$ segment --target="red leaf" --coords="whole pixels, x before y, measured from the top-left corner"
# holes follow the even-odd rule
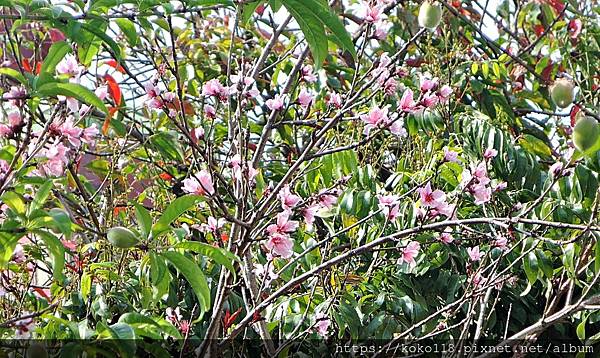
[[[545,81],[549,82],[550,80],[551,75],[554,68],[554,65],[551,63],[545,67],[542,71],[540,75]]]
[[[159,177],[164,180],[167,181],[169,181],[173,179],[173,175],[172,177],[169,173],[164,172],[160,174],[159,173]]]
[[[223,243],[226,243],[229,239],[228,234],[224,232],[222,232],[220,236]]]
[[[109,60],[104,62],[104,64],[105,64],[116,69],[118,71],[122,73],[126,73],[126,72],[122,66],[118,64],[119,63],[115,60]]]
[[[252,323],[255,323],[261,320],[262,318],[262,317],[259,311],[255,311],[253,314],[253,318]]]
[[[39,74],[41,71],[42,64],[41,63],[37,63],[36,65],[36,69],[35,71],[36,75],[40,75]]]
[[[109,107],[108,109],[109,111],[102,127],[102,133],[105,135],[107,135],[111,120],[113,116],[118,110],[118,108],[114,107]]]
[[[573,127],[575,126],[577,114],[581,109],[578,105],[574,105],[571,110],[570,115],[570,121],[571,127]]]
[[[168,109],[172,109],[176,111],[180,111],[181,109],[180,100],[176,99],[172,102],[166,102],[166,106]],[[183,110],[184,108],[185,115],[193,115],[196,113],[195,112],[194,108],[190,102],[184,101],[183,106]]]
[[[50,302],[51,301],[50,294],[50,290],[48,289],[44,289],[37,287],[33,287],[33,289],[38,295],[39,296],[45,298]]]
[[[113,213],[115,216],[119,215],[120,212],[127,212],[127,207],[123,206],[117,206],[113,208]]]
[[[109,92],[114,101],[118,108],[121,105],[122,97],[121,91],[119,86],[116,81],[111,75],[105,73],[104,78],[107,82]]]
[[[560,0],[548,0],[547,3],[553,8],[557,14],[561,14],[565,7],[564,2]]]
[[[226,310],[225,316],[223,320],[223,324],[224,330],[227,330],[235,321],[238,316],[241,312],[242,308],[240,307],[238,310],[231,315],[229,310]]]
[[[50,29],[49,30],[49,35],[52,42],[56,42],[65,40],[66,38],[64,34],[59,30],[54,28]]]
[[[24,70],[29,73],[33,73],[32,68],[28,59],[26,58],[22,58],[22,65]]]

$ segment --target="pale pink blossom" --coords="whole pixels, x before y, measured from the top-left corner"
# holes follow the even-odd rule
[[[327,103],[332,106],[336,108],[341,108],[342,106],[342,100],[341,96],[337,93],[334,92],[329,94],[329,99]]]
[[[200,127],[196,127],[198,128],[193,128],[190,132],[193,142],[197,144],[200,139],[204,138],[205,133],[204,128]]]
[[[399,197],[396,195],[387,195],[379,194],[377,195],[378,201],[378,207],[381,209],[399,204]]]
[[[6,160],[0,159],[0,174],[2,174],[7,173],[10,167],[9,163]]]
[[[500,236],[496,238],[496,239],[494,242],[494,246],[498,247],[499,249],[504,250],[507,248],[507,244],[508,242],[507,238]]]
[[[449,244],[453,242],[454,240],[454,239],[450,231],[445,231],[441,233],[438,239],[442,242],[446,244]]]
[[[490,159],[496,157],[498,152],[494,149],[493,148],[489,148],[487,149],[486,149],[483,155],[485,159]]]
[[[237,180],[241,180],[245,176],[248,180],[252,182],[257,174],[258,174],[258,170],[254,168],[251,161],[247,161],[244,163],[241,159],[241,155],[237,154],[230,159],[229,163],[233,171],[233,175]]]
[[[17,244],[14,249],[11,257],[11,261],[15,263],[21,263],[25,262],[26,258],[23,246],[21,244]]]
[[[108,95],[108,90],[107,86],[100,86],[96,88],[94,92],[99,99],[101,100],[105,100]]]
[[[485,162],[480,162],[482,163],[479,163],[475,170],[474,169],[473,176],[474,176],[479,179],[483,179],[487,178],[487,170]]]
[[[324,207],[328,209],[331,209],[338,199],[338,197],[337,193],[331,191],[323,190],[319,193],[318,199],[320,204]]]
[[[314,94],[308,91],[304,88],[303,87],[298,96],[297,100],[300,105],[305,108],[309,107],[314,101],[315,97]]]
[[[268,226],[266,230],[269,235],[280,234],[292,233],[297,229],[299,225],[298,221],[289,220],[290,212],[288,211],[282,211],[277,216],[276,223]]]
[[[393,78],[388,78],[385,82],[383,86],[384,92],[386,95],[391,96],[395,95],[398,87],[398,85],[397,81]]]
[[[493,191],[496,192],[502,191],[506,189],[507,187],[507,182],[500,182],[495,186]]]
[[[579,19],[571,19],[568,24],[568,30],[570,38],[574,40],[578,39],[579,36],[582,30],[583,24],[581,20]]]
[[[480,261],[483,256],[484,253],[480,251],[479,245],[474,247],[470,247],[466,249],[469,256],[470,260],[474,262],[479,261]]]
[[[366,124],[364,130],[364,134],[368,135],[371,129],[377,128],[379,126],[386,123],[389,120],[388,115],[388,107],[380,108],[376,106],[366,114],[361,115],[360,119]]]
[[[420,89],[423,93],[431,91],[435,91],[438,86],[438,80],[437,78],[431,79],[427,77],[423,76],[422,76],[420,80]]]
[[[229,94],[229,92],[227,88],[221,84],[219,80],[215,78],[210,80],[203,85],[202,94],[207,97],[213,96],[219,98],[222,102],[226,99]]]
[[[433,191],[429,182],[428,182],[425,187],[417,189],[420,195],[421,203],[424,207],[437,207],[441,203],[445,202],[446,196],[444,192],[440,190]]]
[[[400,109],[405,112],[410,113],[414,112],[416,110],[417,106],[416,102],[414,101],[413,92],[412,90],[407,88],[403,94],[403,95],[399,103]]]
[[[458,153],[454,151],[448,149],[444,149],[444,159],[445,161],[458,163],[460,162],[458,159]]]
[[[303,217],[308,230],[311,230],[315,220],[315,216],[317,213],[321,208],[319,205],[314,204],[309,206],[308,206],[302,210],[301,214]]]
[[[397,219],[400,215],[400,206],[398,205],[393,205],[395,206],[387,207],[382,208],[382,212],[389,221],[393,221]]]
[[[23,319],[18,321],[13,324],[15,328],[15,332],[13,338],[16,339],[27,339],[31,338],[33,330],[35,329],[35,323],[32,317],[31,318]],[[22,315],[25,316],[29,315],[29,312],[22,312]]]
[[[274,254],[283,258],[288,258],[292,256],[293,252],[293,248],[294,244],[292,240],[286,235],[275,233],[270,236],[265,244],[265,248],[270,252]]]
[[[562,176],[563,172],[563,167],[564,167],[562,162],[556,162],[551,166],[549,171],[554,178]]]
[[[144,87],[146,94],[149,99],[152,99],[160,95],[161,91],[160,90],[155,84],[153,81],[149,81],[145,83]]]
[[[0,137],[8,137],[12,135],[13,133],[13,129],[9,126],[5,124],[0,124]]]
[[[204,107],[204,113],[208,118],[212,119],[216,118],[216,110],[212,105],[206,104]]]
[[[204,232],[210,232],[215,233],[219,230],[225,225],[226,221],[224,218],[221,218],[217,219],[210,215],[207,219],[207,223],[203,223],[200,227],[200,230]]]
[[[67,75],[70,77],[77,77],[84,71],[85,67],[79,65],[75,56],[71,54],[67,54],[56,66],[56,72],[60,75]]]
[[[328,319],[326,315],[322,313],[318,313],[315,317],[315,325],[314,327],[318,335],[325,337],[328,335],[328,330],[331,323],[330,319]]]
[[[253,271],[254,271],[255,275],[265,280],[265,286],[268,286],[272,281],[277,279],[279,276],[275,273],[274,269],[274,265],[270,262],[268,262],[264,265],[263,265],[259,263],[255,263],[254,265],[255,267]]]
[[[484,204],[490,201],[492,192],[490,187],[481,184],[477,184],[472,187],[472,192],[475,199],[475,204],[480,205]]]
[[[273,111],[278,111],[282,109],[283,109],[285,99],[283,95],[274,95],[274,98],[270,99],[269,98],[266,102],[267,107]]]
[[[416,265],[416,263],[415,259],[418,254],[420,249],[420,245],[419,243],[415,241],[411,241],[407,246],[402,249],[400,261],[405,262],[412,266]]]
[[[381,21],[375,24],[375,26],[374,37],[379,40],[384,40],[388,35],[389,31],[392,27],[392,23],[387,21]]]
[[[205,194],[213,195],[215,192],[211,175],[206,170],[202,170],[193,176],[184,180],[183,183],[184,184],[183,189],[185,192],[194,194],[199,195],[207,195]]]
[[[453,90],[450,86],[446,85],[444,85],[437,92],[439,100],[442,103],[447,102],[453,92]]]
[[[456,205],[454,204],[448,204],[448,203],[444,201],[442,202],[438,202],[434,209],[434,214],[446,216],[448,218],[455,217],[456,215],[456,209],[455,211]]]
[[[365,22],[375,23],[386,18],[383,12],[383,7],[378,5],[374,5],[371,3],[362,1],[361,5],[362,7],[360,11]]]
[[[92,124],[92,125],[84,129],[83,131],[81,140],[86,143],[90,145],[92,145],[93,144],[95,139],[99,134],[100,133],[95,123]]]
[[[312,83],[316,82],[317,81],[317,77],[314,73],[313,71],[313,67],[310,65],[304,65],[301,70],[302,74],[302,79],[307,82]]]
[[[64,240],[61,240],[62,245],[67,249],[74,252],[75,251],[77,250],[77,242],[72,240],[62,239]]]
[[[12,128],[19,126],[23,123],[22,118],[19,112],[9,112],[7,115],[8,123]]]
[[[81,144],[81,137],[83,130],[75,126],[72,117],[68,117],[58,128],[61,135],[65,136],[70,143],[75,147],[79,147]]]
[[[282,206],[284,210],[290,209],[294,207],[300,202],[301,198],[301,197],[291,193],[289,185],[285,185],[281,190],[278,195],[278,197],[281,202]]]
[[[427,108],[431,108],[438,104],[439,100],[437,96],[433,93],[427,93],[423,95],[420,103],[425,107]]]
[[[24,102],[24,100],[27,96],[27,92],[24,86],[11,86],[10,90],[6,93],[3,94],[3,98],[8,99],[11,104],[15,106],[21,106]]]

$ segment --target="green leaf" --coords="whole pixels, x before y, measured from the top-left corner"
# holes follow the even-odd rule
[[[47,55],[44,59],[41,69],[40,73],[46,73],[53,74],[57,65],[64,58],[66,54],[71,52],[71,46],[64,41],[59,41],[52,44]]]
[[[256,1],[244,4],[242,8],[241,21],[244,25],[248,23],[255,11],[260,5],[264,3],[264,1],[260,0],[262,1]]]
[[[10,208],[17,214],[24,214],[26,210],[26,206],[24,200],[20,195],[15,192],[11,191],[6,191],[0,199],[5,204]]]
[[[27,211],[28,216],[34,211],[41,208],[46,201],[51,191],[53,184],[53,180],[48,180],[39,188],[34,198]]]
[[[111,53],[115,58],[116,62],[121,62],[121,49],[117,43],[113,39],[106,35],[103,29],[102,31],[95,27],[91,26],[87,24],[82,24],[82,28],[100,38],[109,48]]]
[[[13,235],[2,232],[0,232],[0,268],[4,269],[11,258],[14,250],[22,234],[17,235]]]
[[[137,45],[138,37],[134,23],[131,20],[123,18],[120,18],[115,20],[115,21],[127,39],[129,45],[133,47],[133,46]]]
[[[149,138],[151,144],[165,157],[170,160],[184,161],[184,155],[183,151],[179,142],[174,135],[166,132],[160,132],[153,135]]]
[[[37,90],[38,95],[45,96],[55,96],[60,95],[75,98],[94,106],[103,112],[108,114],[108,111],[105,105],[93,92],[81,85],[72,83],[62,83],[55,82],[51,83],[47,83],[39,87]]]
[[[286,8],[298,23],[311,50],[314,61],[317,66],[321,66],[328,53],[327,37],[321,21],[309,12],[306,12],[304,6],[301,5],[297,8],[298,2],[291,0],[283,2]]]
[[[91,291],[92,278],[89,272],[85,271],[82,276],[80,286],[81,284],[81,289],[80,287],[82,297],[84,301],[87,301],[89,295]]]
[[[165,258],[184,276],[194,291],[199,301],[202,312],[206,312],[210,307],[210,291],[205,276],[196,263],[184,256],[174,251],[168,251],[160,254]]]
[[[204,200],[201,196],[195,195],[186,195],[176,199],[170,204],[168,206],[157,222],[152,226],[152,234],[155,236],[169,229],[171,223],[182,215],[186,211],[190,209],[196,205],[200,201]]]
[[[525,259],[524,257],[523,265],[526,275],[530,284],[532,284],[536,282],[538,276],[538,272],[539,270],[537,258],[534,252],[529,252],[529,253]]]
[[[356,60],[356,50],[352,39],[339,18],[336,14],[332,12],[327,3],[319,0],[283,0],[283,4],[289,9],[291,7],[296,9],[301,14],[311,14],[321,22],[325,26],[329,29],[333,37],[334,42],[344,49],[350,52]]]
[[[53,276],[58,282],[62,283],[66,278],[63,272],[65,264],[65,248],[61,241],[54,235],[48,232],[40,230],[35,230],[36,235],[40,237],[44,242],[49,252],[52,259]]]
[[[237,261],[240,262],[240,259],[234,254],[224,249],[220,248],[204,243],[193,241],[186,241],[177,244],[173,247],[183,249],[195,252],[204,255],[213,259],[214,261],[230,270],[231,272],[235,274],[235,270],[233,265],[233,261]]]
[[[23,84],[27,84],[27,79],[19,72],[11,68],[0,68],[0,75],[4,75],[12,78],[18,81]]]
[[[48,213],[53,220],[56,226],[65,236],[70,237],[72,230],[71,228],[72,222],[66,211],[58,208],[53,208]]]
[[[134,203],[135,213],[140,230],[144,238],[148,238],[151,231],[152,223],[152,219],[150,214],[148,210],[139,203]]]

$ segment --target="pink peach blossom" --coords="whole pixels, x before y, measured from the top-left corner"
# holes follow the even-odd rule
[[[407,246],[403,248],[401,253],[402,255],[400,259],[401,262],[405,262],[412,266],[416,265],[415,257],[418,255],[420,249],[420,245],[419,243],[415,241],[411,241]]]
[[[274,254],[283,258],[288,258],[292,256],[293,252],[293,247],[294,245],[292,240],[286,235],[275,233],[271,235],[270,234],[269,238],[265,244],[265,248],[270,252]]]
[[[294,207],[300,202],[301,198],[301,197],[291,193],[289,185],[285,185],[281,190],[278,195],[279,200],[281,201],[282,206],[284,210],[290,209]]]
[[[183,189],[186,192],[198,195],[207,195],[205,194],[213,195],[215,192],[211,175],[205,170],[202,170],[193,176],[184,180],[183,183],[184,184]]]

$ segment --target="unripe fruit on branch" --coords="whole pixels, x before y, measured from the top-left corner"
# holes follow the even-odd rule
[[[581,115],[577,121],[574,128],[573,133],[572,139],[575,146],[579,151],[585,152],[594,147],[597,141],[600,136],[600,127],[598,123],[594,118],[587,116]]]
[[[114,227],[109,230],[107,234],[108,241],[115,247],[124,249],[133,247],[139,242],[135,234],[130,230],[126,228],[122,227]]]
[[[435,29],[439,24],[441,19],[442,13],[442,8],[438,5],[434,5],[429,1],[424,1],[421,6],[419,10],[418,18],[418,22],[421,27],[427,28],[431,30]]]
[[[564,78],[561,78],[556,80],[550,88],[550,93],[552,98],[554,102],[558,107],[565,108],[569,106],[573,102],[574,98],[574,89],[575,87],[572,81]]]

